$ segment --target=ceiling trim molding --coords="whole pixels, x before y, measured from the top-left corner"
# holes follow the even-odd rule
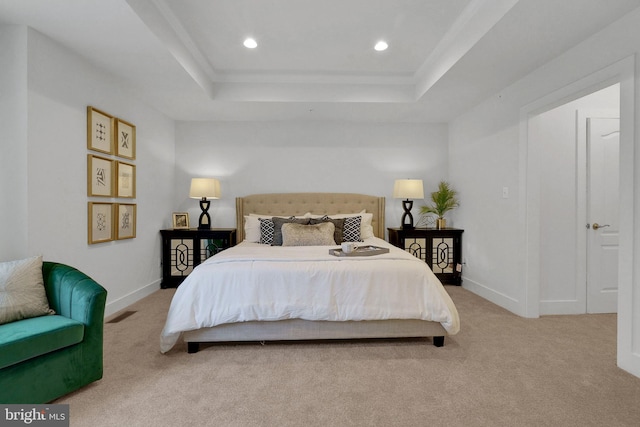
[[[462,12],[433,51],[415,73],[416,89],[416,99],[419,100],[434,85],[496,25],[520,0],[472,0]]]
[[[361,92],[357,87],[365,85],[383,87],[375,93],[390,93],[386,86],[398,86],[392,99],[413,100],[413,96],[407,97],[407,92],[415,92],[415,77],[411,75],[383,75],[298,73],[283,71],[271,71],[255,73],[247,73],[232,70],[225,72],[215,70],[199,49],[165,0],[126,0],[132,9],[149,29],[153,33],[162,41],[172,55],[198,85],[203,88],[211,99],[233,99],[239,101],[252,99],[256,96],[247,97],[241,95],[234,83],[250,83],[264,86],[288,84],[316,86],[337,85],[341,88],[329,91],[330,94],[345,93],[346,86],[353,85],[346,92],[352,94]],[[299,87],[288,91],[289,95],[283,94],[283,98],[288,98],[293,101],[301,100]],[[363,96],[339,96],[335,98],[343,102],[348,99],[354,102],[363,102]],[[378,98],[374,96],[365,98]]]
[[[125,0],[144,23],[164,44],[178,62],[200,87],[202,87],[211,98],[215,98],[217,74],[208,62],[170,9],[165,0]]]
[[[296,73],[284,71],[273,71],[256,73],[254,72],[232,71],[226,71],[224,72],[218,72],[218,82],[223,83],[292,83],[315,84],[357,84],[404,85],[415,85],[415,78],[411,75],[378,75],[327,73],[323,74],[313,73]]]

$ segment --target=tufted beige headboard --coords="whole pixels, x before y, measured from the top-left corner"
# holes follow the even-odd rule
[[[244,216],[251,213],[265,215],[281,216],[286,215],[303,215],[308,212],[315,214],[334,214],[357,213],[363,210],[373,214],[372,224],[375,236],[384,239],[385,233],[385,198],[381,197],[348,193],[278,193],[274,194],[259,194],[236,198],[236,208],[237,242],[244,241]]]

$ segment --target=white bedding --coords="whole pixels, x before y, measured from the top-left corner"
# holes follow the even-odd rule
[[[455,306],[443,286],[423,261],[381,239],[373,237],[362,243],[390,248],[390,253],[368,257],[336,257],[328,254],[329,246],[316,246],[274,247],[245,241],[210,258],[196,268],[178,288],[173,298],[161,337],[161,352],[166,352],[174,346],[182,332],[229,323],[251,321],[271,321],[296,318],[329,321],[397,319],[419,319],[440,322],[450,336],[459,331],[459,318]]]

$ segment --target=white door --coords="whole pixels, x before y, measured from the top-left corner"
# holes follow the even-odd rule
[[[617,313],[618,280],[619,202],[619,118],[592,118],[587,119],[587,219],[589,223],[587,227],[587,313]]]

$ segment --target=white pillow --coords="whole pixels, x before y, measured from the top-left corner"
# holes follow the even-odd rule
[[[360,213],[362,214],[361,232],[361,238],[364,239],[374,237],[374,232],[372,224],[373,214],[371,213],[367,213],[364,211]]]
[[[259,217],[252,216],[248,215],[244,215],[244,240],[250,242],[260,242],[260,226]]]
[[[42,273],[42,256],[25,259],[0,263],[0,324],[8,323],[17,320],[45,315],[53,313],[48,304]]]

